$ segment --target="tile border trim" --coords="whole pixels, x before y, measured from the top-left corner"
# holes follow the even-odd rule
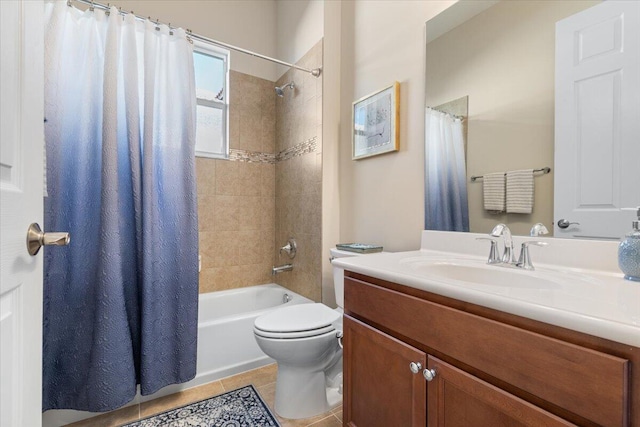
[[[297,144],[276,154],[261,152],[256,152],[240,149],[235,149],[231,148],[229,151],[229,156],[228,160],[252,163],[260,163],[273,164],[309,153],[315,152],[317,148],[317,135],[307,140]]]

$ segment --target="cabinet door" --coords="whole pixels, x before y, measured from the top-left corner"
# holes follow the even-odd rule
[[[426,382],[421,372],[426,365],[427,354],[346,315],[344,315],[344,422],[346,426],[371,427],[384,427],[393,426],[414,427],[426,425]],[[411,361],[421,366],[415,375],[410,368]]]
[[[428,427],[466,427],[470,426],[479,427],[492,427],[507,426],[511,427],[528,426],[542,426],[549,427],[574,425],[552,414],[446,363],[432,356],[428,356],[428,369],[435,371],[435,378],[428,383]]]

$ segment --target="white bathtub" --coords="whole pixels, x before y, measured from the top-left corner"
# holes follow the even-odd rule
[[[201,294],[199,299],[198,348],[197,374],[195,379],[180,386],[185,388],[206,383],[275,362],[260,350],[253,336],[253,325],[256,317],[284,304],[285,298],[290,301],[285,304],[290,305],[314,302],[276,284],[268,284],[238,289]],[[156,397],[144,395],[143,400]]]
[[[267,284],[243,288],[200,294],[199,301],[197,366],[196,377],[189,382],[165,387],[153,395],[145,396],[138,395],[127,406],[151,400],[189,388],[275,362],[260,350],[253,337],[253,324],[257,317],[284,304],[285,299],[289,299],[287,305],[310,303],[314,302],[276,284]],[[43,414],[43,427],[57,427],[91,417],[99,414],[82,411],[64,410],[49,410]]]

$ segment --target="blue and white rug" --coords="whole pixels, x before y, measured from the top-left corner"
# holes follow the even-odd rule
[[[281,427],[252,384],[244,387],[198,402],[175,409],[141,420],[127,424],[121,427],[265,427],[270,426]]]

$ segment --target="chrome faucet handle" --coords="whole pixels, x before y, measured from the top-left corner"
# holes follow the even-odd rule
[[[487,264],[498,264],[502,262],[500,258],[499,253],[497,247],[497,240],[492,238],[486,237],[479,237],[475,239],[478,240],[486,240],[491,242],[490,253],[487,262]]]
[[[508,226],[503,223],[499,223],[501,224],[496,225],[490,234],[490,236],[494,237],[498,237],[502,236],[504,243],[504,251],[502,257],[502,262],[506,264],[516,264],[515,258],[513,241],[511,232]]]
[[[297,251],[297,246],[296,242],[294,238],[290,238],[285,246],[281,247],[279,251],[279,255],[282,255],[282,252],[285,252],[288,256],[291,259],[295,258]]]
[[[530,232],[530,236],[535,237],[548,234],[549,232],[545,225],[541,223],[537,223],[531,228]]]
[[[532,271],[536,269],[533,266],[529,252],[529,245],[542,246],[548,246],[548,242],[534,241],[528,241],[523,243],[522,243],[520,256],[516,266],[523,269]]]

